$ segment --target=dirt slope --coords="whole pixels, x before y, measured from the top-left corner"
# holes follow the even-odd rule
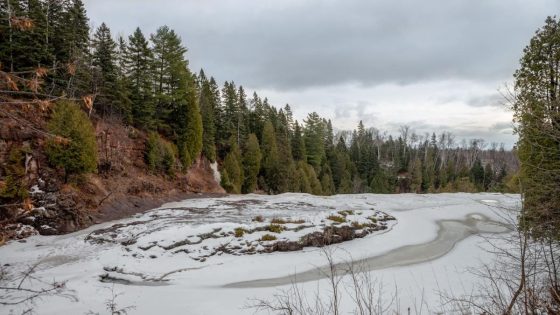
[[[144,159],[146,133],[116,121],[96,118],[92,119],[96,130],[99,162],[98,173],[89,174],[65,185],[61,171],[50,167],[44,152],[46,123],[49,116],[49,111],[38,111],[32,108],[17,107],[0,112],[0,188],[6,185],[7,180],[5,169],[8,165],[10,152],[14,149],[25,149],[25,176],[21,180],[29,191],[29,198],[26,202],[16,201],[0,205],[0,244],[7,239],[22,238],[34,233],[47,234],[57,234],[71,232],[98,222],[120,218],[158,206],[165,202],[182,199],[201,194],[224,194],[224,191],[216,181],[209,160],[199,157],[185,175],[180,173],[173,177],[153,174],[148,172]]]

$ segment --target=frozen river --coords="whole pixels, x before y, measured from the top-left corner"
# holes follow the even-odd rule
[[[119,294],[116,301],[120,307],[133,306],[129,314],[253,314],[256,310],[247,308],[253,299],[269,298],[296,283],[304,292],[327,294],[329,288],[324,278],[326,259],[322,250],[315,247],[306,247],[301,251],[267,253],[273,242],[262,241],[265,235],[273,235],[279,241],[295,241],[308,234],[321,231],[327,226],[373,226],[365,237],[328,246],[335,264],[341,266],[352,260],[386,288],[383,294],[398,297],[392,308],[434,313],[440,308],[442,291],[456,295],[473,292],[478,280],[467,270],[493,258],[485,250],[485,240],[479,236],[509,232],[503,222],[503,209],[515,209],[519,201],[518,195],[457,193],[426,195],[405,194],[397,195],[339,195],[328,197],[299,194],[287,194],[272,196],[250,195],[188,200],[168,204],[128,219],[105,223],[68,235],[30,237],[25,243],[13,242],[0,248],[0,263],[9,265],[14,270],[23,270],[28,265],[40,262],[36,276],[41,279],[65,281],[71,298],[49,297],[36,302],[34,306],[36,314],[83,314],[88,312],[105,313],[105,301],[111,297],[111,290]],[[349,312],[353,308],[351,298],[343,293],[341,307]],[[0,306],[0,314],[21,311],[24,307]],[[283,231],[270,231],[271,220],[282,221]],[[338,269],[342,285],[348,280],[343,268]],[[334,222],[338,217],[345,222]],[[388,217],[396,219],[384,221]]]

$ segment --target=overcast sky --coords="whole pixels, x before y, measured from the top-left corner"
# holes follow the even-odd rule
[[[187,57],[194,72],[202,68],[220,82],[232,80],[270,100],[271,104],[278,106],[290,103],[298,120],[304,118],[308,112],[317,111],[321,116],[332,119],[337,129],[353,129],[361,119],[365,125],[395,133],[400,125],[408,124],[418,133],[448,130],[463,138],[480,137],[512,146],[516,138],[512,135],[511,114],[503,105],[500,94],[505,84],[510,83],[523,49],[537,28],[543,24],[546,16],[560,13],[560,1],[556,0],[338,0],[86,0],[85,4],[93,27],[106,22],[115,34],[128,35],[138,26],[147,34],[153,33],[160,25],[168,25],[180,34],[188,50]]]

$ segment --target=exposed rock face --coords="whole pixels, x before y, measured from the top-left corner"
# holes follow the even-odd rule
[[[295,251],[303,249],[305,247],[322,247],[328,245],[340,243],[358,238],[362,238],[374,231],[384,230],[387,229],[387,225],[377,225],[377,226],[364,229],[360,229],[349,226],[328,226],[321,232],[317,231],[306,235],[301,238],[300,241],[279,241],[266,248],[271,252],[276,251]]]
[[[70,183],[64,183],[63,171],[51,168],[44,150],[46,139],[44,134],[36,130],[45,130],[49,113],[26,112],[15,109],[11,115],[0,115],[0,187],[6,186],[6,175],[4,171],[11,150],[25,148],[26,155],[24,184],[30,193],[26,205],[19,200],[9,201],[11,205],[0,208],[0,239],[13,239],[17,233],[10,232],[14,225],[21,224],[32,227],[41,234],[48,235],[72,232],[98,222],[122,218],[156,207],[166,202],[184,199],[194,193],[226,193],[215,180],[209,161],[200,157],[186,174],[178,174],[173,178],[152,174],[148,171],[144,161],[146,135],[140,131],[113,121],[94,119],[98,148],[98,173],[86,175],[75,179]],[[14,116],[24,117],[30,124],[25,126],[13,119]]]

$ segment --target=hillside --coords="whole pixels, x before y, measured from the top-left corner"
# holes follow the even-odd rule
[[[45,142],[46,124],[51,111],[24,110],[13,108],[11,110],[0,112],[0,164],[4,170],[15,162],[9,158],[17,150],[23,151],[25,156],[24,171],[22,182],[29,191],[23,207],[19,203],[2,205],[0,216],[0,240],[25,237],[30,234],[39,233],[45,235],[71,232],[98,222],[126,217],[138,212],[156,207],[165,202],[187,198],[199,193],[210,193],[221,194],[225,192],[216,181],[209,162],[203,158],[198,158],[185,174],[177,173],[173,177],[155,174],[149,171],[145,161],[146,133],[130,126],[126,126],[115,120],[111,121],[93,117],[100,166],[98,173],[87,174],[65,184],[63,173],[49,165],[45,151]],[[5,188],[7,179],[0,176],[0,187]]]

